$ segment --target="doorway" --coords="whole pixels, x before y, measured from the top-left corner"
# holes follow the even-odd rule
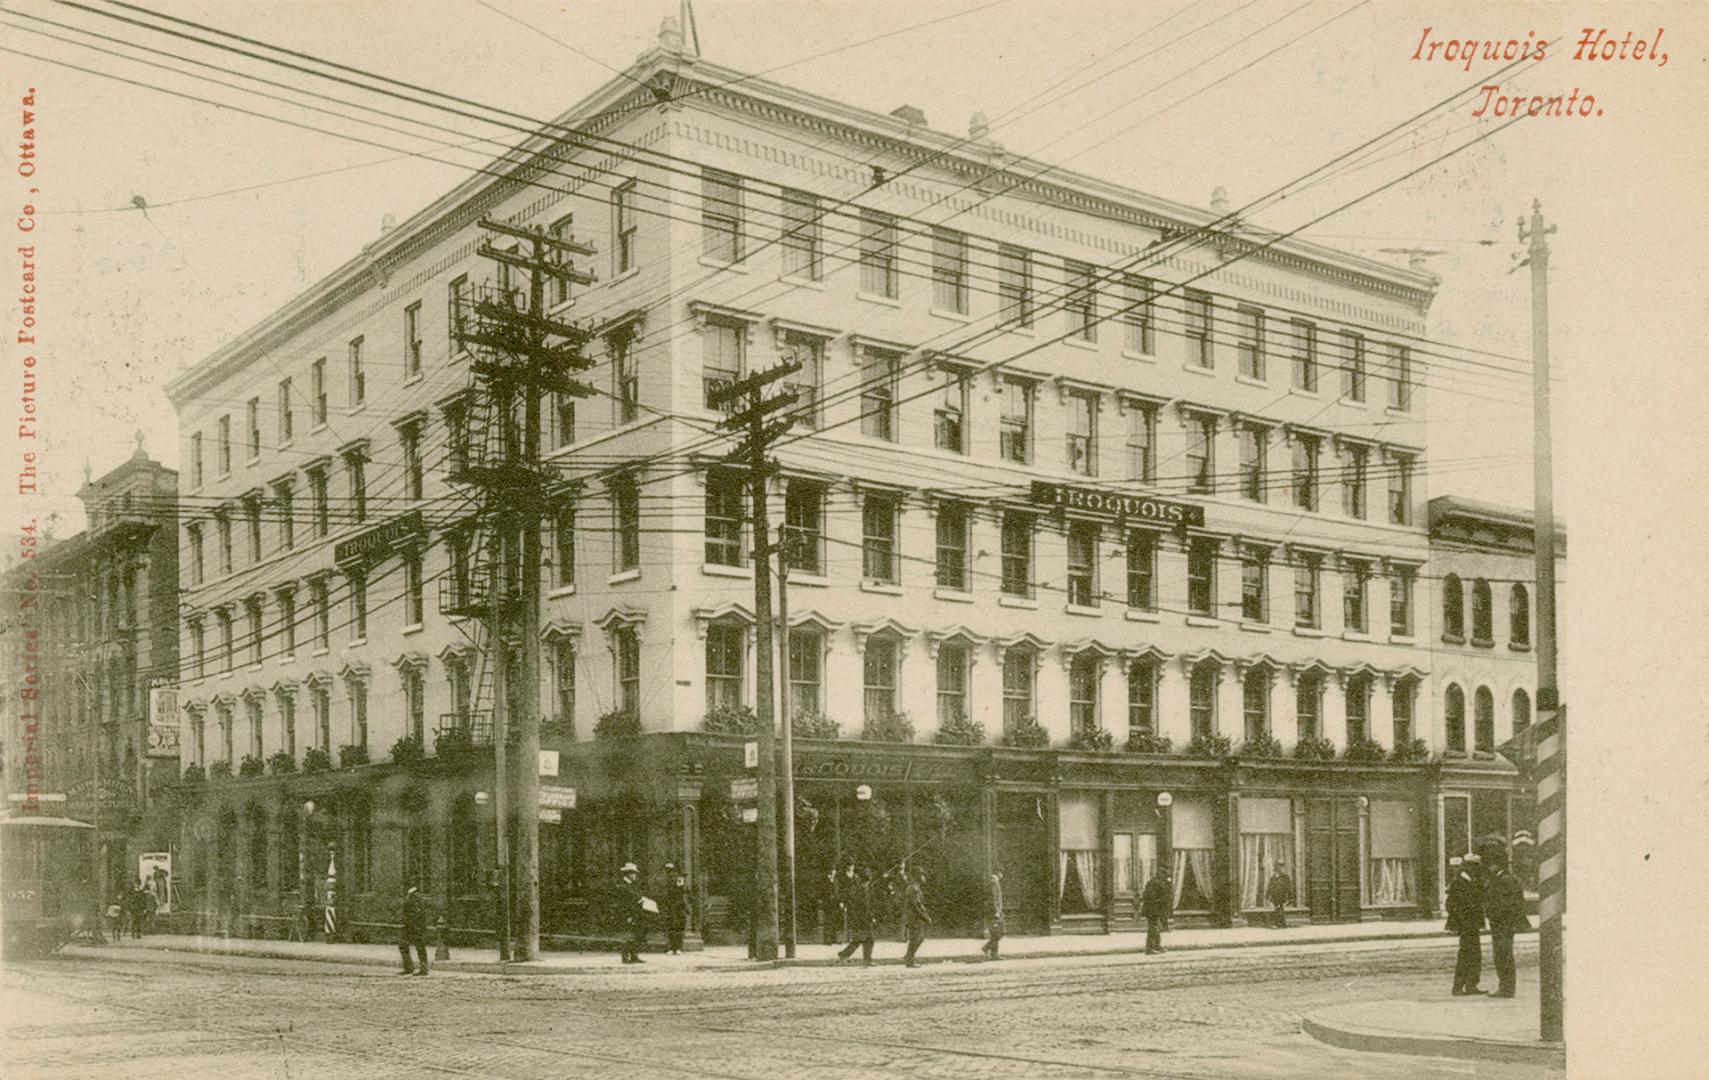
[[[1310,913],[1313,921],[1356,921],[1361,915],[1360,845],[1359,840],[1359,807],[1356,799],[1310,799],[1307,809],[1307,896]]]

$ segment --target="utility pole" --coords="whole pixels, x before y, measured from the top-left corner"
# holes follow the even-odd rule
[[[1519,223],[1519,240],[1528,242],[1527,260],[1531,271],[1532,299],[1534,442],[1534,545],[1538,627],[1537,746],[1536,754],[1539,881],[1540,1038],[1545,1041],[1564,1040],[1564,949],[1562,920],[1566,897],[1566,714],[1558,688],[1555,593],[1555,520],[1553,508],[1548,325],[1548,237],[1556,228],[1546,224],[1536,199],[1528,226],[1522,217]]]
[[[505,608],[514,586],[508,577],[512,561],[509,556],[509,528],[502,518],[490,542],[493,553],[496,594],[492,596],[488,623],[489,661],[493,675],[494,798],[496,847],[495,864],[499,890],[498,957],[501,963],[512,960],[513,924],[512,876],[510,863],[509,814],[511,805],[508,755],[509,711],[509,652],[505,634]],[[506,401],[501,414],[509,417],[511,410]]]
[[[778,557],[779,695],[782,729],[782,801],[784,809],[784,941],[786,957],[795,959],[797,943],[797,891],[794,781],[793,776],[793,718],[791,706],[790,641],[788,610],[788,583],[790,564],[790,538],[787,522],[779,524],[777,552]]]
[[[497,591],[489,606],[494,656],[495,785],[498,819],[498,858],[507,940],[511,906],[507,817],[514,808],[521,841],[523,924],[514,954],[527,961],[538,957],[540,928],[539,881],[540,617],[541,520],[552,472],[541,461],[542,397],[547,393],[576,397],[591,396],[593,387],[572,377],[593,365],[582,351],[592,332],[546,314],[545,291],[548,278],[576,285],[592,284],[594,275],[574,269],[567,257],[594,255],[594,247],[535,227],[529,229],[483,218],[481,228],[521,242],[507,251],[484,241],[479,255],[528,274],[527,310],[518,310],[514,295],[501,288],[476,301],[474,329],[458,335],[481,352],[471,364],[471,374],[487,392],[483,403],[493,421],[479,451],[480,460],[463,470],[465,481],[485,488],[498,535],[495,546]],[[514,622],[519,642],[515,717],[510,716],[507,628]],[[513,791],[507,775],[509,720],[517,724],[517,769]],[[519,395],[523,413],[520,433],[515,409]],[[506,941],[501,939],[500,959],[506,959]]]
[[[768,418],[796,403],[796,392],[785,391],[766,396],[765,387],[802,369],[800,362],[787,362],[738,380],[708,395],[708,406],[720,409],[745,399],[745,407],[725,417],[720,426],[745,433],[744,440],[728,457],[746,466],[750,488],[755,602],[758,754],[755,890],[759,922],[754,958],[763,961],[777,960],[779,932],[777,864],[777,801],[773,666],[773,641],[769,518],[767,508],[767,484],[776,467],[766,454],[772,443],[791,428],[793,420]]]

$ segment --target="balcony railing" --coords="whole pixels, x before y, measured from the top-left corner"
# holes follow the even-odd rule
[[[471,711],[442,714],[436,731],[435,746],[437,754],[445,749],[458,744],[469,747],[490,747],[493,743],[493,716],[490,710]]]

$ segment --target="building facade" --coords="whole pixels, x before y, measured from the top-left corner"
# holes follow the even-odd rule
[[[976,921],[984,871],[1004,868],[1016,928],[1102,931],[1134,921],[1136,893],[1158,863],[1172,867],[1182,918],[1226,925],[1254,912],[1274,867],[1295,878],[1299,913],[1323,920],[1415,915],[1439,902],[1444,718],[1431,663],[1440,629],[1427,505],[1426,385],[1413,360],[1434,278],[1292,239],[1265,250],[1212,228],[1222,216],[1008,155],[977,116],[963,138],[930,129],[916,108],[875,115],[690,56],[669,29],[628,73],[558,119],[563,140],[539,139],[504,180],[477,175],[363,250],[361,256],[172,382],[192,511],[183,522],[182,830],[192,907],[277,933],[303,901],[324,905],[329,875],[349,933],[394,922],[404,882],[438,897],[453,935],[479,936],[493,921],[492,699],[497,651],[464,600],[481,507],[454,479],[472,441],[471,359],[456,331],[476,297],[514,294],[523,282],[478,252],[483,216],[593,242],[596,285],[548,292],[552,314],[592,330],[593,396],[553,400],[540,435],[563,481],[549,503],[541,637],[509,647],[539,651],[545,739],[577,804],[541,829],[544,929],[566,940],[597,932],[613,868],[632,858],[655,878],[669,859],[692,874],[698,930],[741,934],[754,844],[740,809],[745,713],[754,704],[753,567],[740,484],[708,395],[740,376],[790,359],[797,402],[769,494],[790,547],[787,703],[795,721],[802,922],[828,866],[852,858],[886,870],[909,858],[930,865],[951,923]]]

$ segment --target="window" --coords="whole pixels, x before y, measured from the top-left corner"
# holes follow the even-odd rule
[[[723,263],[740,262],[744,255],[742,180],[735,175],[712,169],[702,169],[702,250],[705,257]]]
[[[348,584],[351,614],[350,622],[353,642],[366,640],[367,636],[368,605],[367,598],[367,583],[365,575],[360,572],[350,572],[348,576]]]
[[[229,415],[222,415],[218,422],[218,454],[219,472],[222,477],[229,475],[232,467],[231,420]]]
[[[1479,578],[1474,581],[1472,591],[1471,635],[1473,644],[1487,646],[1493,643],[1493,600],[1491,586],[1487,580]]]
[[[186,531],[191,558],[192,585],[202,585],[205,581],[206,573],[203,530],[200,523],[192,523],[186,526]]]
[[[1523,584],[1513,584],[1510,590],[1510,645],[1515,646],[1528,646],[1530,642],[1530,616],[1528,591]]]
[[[1064,310],[1068,314],[1069,338],[1093,342],[1097,341],[1097,270],[1090,264],[1066,259],[1064,265],[1067,294],[1064,300]]]
[[[1000,385],[1001,403],[999,446],[1000,457],[1004,460],[1021,464],[1029,464],[1031,455],[1032,409],[1032,389],[1030,383],[1015,379],[1004,379]]]
[[[783,229],[782,242],[785,275],[817,281],[822,275],[820,246],[821,242],[820,212],[817,198],[810,193],[786,189],[783,193]]]
[[[742,483],[740,475],[721,471],[707,473],[705,504],[705,544],[704,559],[707,564],[734,567],[743,565],[742,526],[743,522]]]
[[[1368,563],[1351,563],[1343,570],[1343,613],[1344,629],[1349,632],[1364,633],[1369,631],[1367,604],[1367,593],[1371,572]]]
[[[1098,607],[1100,599],[1097,579],[1099,534],[1099,527],[1095,522],[1073,521],[1069,523],[1067,537],[1067,601],[1070,605],[1084,607]]]
[[[421,375],[423,355],[420,323],[421,303],[417,301],[404,308],[405,377],[412,378]]]
[[[1127,406],[1129,420],[1128,431],[1128,444],[1129,478],[1149,483],[1155,482],[1156,456],[1156,432],[1157,410],[1155,406],[1130,401]]]
[[[263,498],[258,495],[244,498],[244,508],[246,520],[246,533],[248,562],[252,564],[259,562],[262,556],[262,522],[261,517]]]
[[[1217,421],[1215,417],[1199,414],[1188,414],[1187,419],[1187,445],[1185,460],[1190,492],[1204,494],[1215,493],[1215,440]]]
[[[1006,510],[1002,516],[1000,542],[1001,572],[1001,589],[1006,595],[1029,598],[1032,594],[1031,571],[1033,530],[1033,519],[1030,515]]]
[[[793,628],[790,632],[789,670],[791,717],[822,713],[822,696],[823,636],[817,629]]]
[[[1409,347],[1401,345],[1391,345],[1388,350],[1390,359],[1385,377],[1388,382],[1388,406],[1398,411],[1409,411],[1411,403],[1411,356]]]
[[[1216,705],[1217,689],[1221,674],[1220,668],[1212,661],[1202,661],[1193,668],[1189,683],[1189,707],[1191,736],[1196,739],[1216,734]]]
[[[1458,640],[1464,638],[1464,596],[1461,581],[1457,575],[1450,573],[1443,580],[1443,633],[1445,638]]]
[[[623,711],[638,715],[640,692],[640,645],[637,629],[631,625],[617,628],[613,636],[616,644],[619,706]]]
[[[706,644],[706,705],[708,712],[724,709],[739,709],[743,702],[744,641],[746,630],[744,625],[731,623],[715,623],[707,627]]]
[[[402,560],[404,572],[404,618],[406,626],[421,626],[424,620],[423,569],[422,555],[418,551],[406,553]]]
[[[613,188],[611,197],[614,276],[625,274],[637,266],[636,236],[637,232],[635,207],[636,181],[630,180]]]
[[[1366,345],[1364,337],[1357,333],[1343,331],[1341,335],[1344,364],[1342,374],[1343,397],[1355,402],[1364,402],[1366,398]]]
[[[1010,647],[1003,651],[1003,720],[1005,733],[1012,733],[1021,726],[1033,721],[1034,713],[1034,684],[1037,662],[1037,652],[1027,647]]]
[[[1124,273],[1123,278],[1124,293],[1123,298],[1124,351],[1149,356],[1153,354],[1155,345],[1154,283],[1147,279]]]
[[[246,406],[247,438],[247,451],[249,460],[254,461],[259,457],[261,445],[261,437],[259,411],[259,397],[248,399]]]
[[[205,479],[203,461],[203,437],[201,432],[196,432],[191,435],[190,452],[192,488],[202,488]]]
[[[1141,733],[1154,733],[1156,729],[1156,707],[1159,666],[1154,659],[1147,658],[1133,660],[1128,666],[1128,722],[1130,735]]]
[[[205,676],[206,644],[205,627],[199,617],[190,621],[189,627],[192,644],[193,667],[194,677],[199,678]]]
[[[1250,424],[1243,424],[1237,429],[1239,442],[1239,482],[1242,498],[1259,503],[1266,501],[1266,478],[1267,432],[1264,428]]]
[[[898,584],[897,540],[899,507],[893,495],[868,494],[863,497],[862,520],[863,577],[865,581],[889,584]]]
[[[622,476],[613,481],[611,489],[614,506],[615,530],[617,535],[615,569],[620,572],[640,568],[640,512],[638,483],[633,476]]]
[[[228,574],[232,572],[234,564],[233,557],[232,524],[228,512],[223,509],[215,513],[215,519],[218,535],[220,554],[220,568],[222,573]]]
[[[264,628],[263,623],[263,603],[260,597],[252,597],[245,600],[245,608],[248,627],[247,631],[248,657],[250,665],[257,666],[262,663],[263,657]]]
[[[823,337],[789,331],[784,336],[783,360],[798,363],[802,368],[784,387],[796,393],[797,399],[792,411],[793,422],[810,429],[818,426],[819,389],[822,382],[826,341]]]
[[[1321,572],[1321,558],[1315,555],[1302,553],[1296,556],[1295,567],[1295,606],[1296,610],[1295,625],[1301,628],[1318,628],[1322,622],[1319,604],[1319,588]]]
[[[897,254],[898,237],[895,216],[877,211],[864,209],[860,213],[860,292],[895,300],[898,295]]]
[[[323,652],[329,648],[330,638],[331,607],[328,582],[323,578],[318,578],[311,582],[311,601],[314,607],[315,629],[315,647]]]
[[[1086,476],[1097,476],[1097,428],[1098,398],[1095,394],[1075,392],[1068,395],[1069,414],[1066,438],[1066,459],[1069,470]]]
[[[278,438],[281,445],[288,445],[293,440],[293,413],[291,399],[292,381],[288,376],[278,384],[277,399],[278,425]]]
[[[408,735],[425,744],[425,709],[423,679],[422,671],[415,667],[404,667],[401,672],[401,679],[405,712],[405,730]]]
[[[1361,673],[1347,677],[1345,696],[1347,742],[1351,744],[1370,739],[1369,711],[1373,685],[1372,675]]]
[[[1293,458],[1292,485],[1294,505],[1302,510],[1315,511],[1319,508],[1319,456],[1322,442],[1317,437],[1295,432],[1293,439]]]
[[[1397,455],[1392,457],[1390,464],[1389,487],[1389,522],[1398,525],[1410,525],[1412,521],[1412,504],[1411,485],[1413,461],[1410,457]]]
[[[1004,324],[1026,328],[1032,326],[1034,300],[1033,293],[1031,252],[1009,244],[1000,244],[998,251],[998,287],[1001,318]]]
[[[311,702],[316,735],[316,746],[321,749],[330,753],[331,749],[330,724],[331,705],[330,692],[325,685],[315,685],[311,692]]]
[[[1261,381],[1266,380],[1266,363],[1264,343],[1264,315],[1261,309],[1241,304],[1236,310],[1236,344],[1238,360],[1238,373],[1245,378]]]
[[[1450,685],[1444,696],[1444,705],[1447,751],[1463,754],[1466,750],[1466,724],[1464,692],[1456,685]]]
[[[1212,298],[1207,294],[1194,290],[1185,290],[1183,296],[1185,325],[1183,331],[1188,350],[1187,363],[1192,366],[1207,370],[1214,369],[1214,358],[1212,332],[1213,310]]]
[[[898,375],[899,359],[895,354],[866,348],[862,353],[861,368],[861,415],[862,433],[866,436],[892,442],[896,441],[896,383]]]
[[[307,470],[310,485],[312,506],[317,536],[324,538],[330,533],[330,513],[329,478],[325,466],[318,466]]]
[[[1188,553],[1188,574],[1187,585],[1189,612],[1194,615],[1216,617],[1215,603],[1216,567],[1218,552],[1218,541],[1212,538],[1196,537],[1189,540]]]
[[[1393,568],[1390,575],[1390,632],[1392,636],[1407,637],[1413,633],[1412,614],[1413,570],[1406,568]]]
[[[567,393],[555,392],[552,396],[554,447],[560,449],[573,445],[577,436],[576,421],[576,397]]]
[[[1144,530],[1131,530],[1128,534],[1126,550],[1127,603],[1130,608],[1145,611],[1155,611],[1157,606],[1156,569],[1158,542],[1157,534]]]
[[[447,285],[447,322],[449,337],[449,354],[454,357],[466,352],[466,345],[462,338],[466,330],[466,319],[471,306],[470,288],[467,274],[457,276]]]
[[[959,591],[968,591],[970,587],[968,571],[969,553],[969,510],[965,503],[943,502],[938,507],[936,518],[936,584],[941,588]]]
[[[741,378],[744,367],[744,352],[746,328],[741,324],[709,320],[702,331],[704,404],[709,409],[714,408],[712,395],[725,390]],[[738,406],[736,402],[729,402],[718,408],[727,413],[735,411]]]
[[[326,358],[319,358],[311,366],[311,402],[313,422],[317,427],[326,425],[328,421],[328,394],[326,382]]]
[[[554,560],[553,583],[558,589],[575,586],[576,571],[575,505],[565,500],[554,509],[552,517],[554,546]]]
[[[1077,733],[1089,733],[1098,730],[1098,690],[1100,659],[1097,655],[1089,652],[1083,652],[1073,656],[1070,663],[1069,680],[1069,714],[1071,731]]]
[[[1487,686],[1477,688],[1474,697],[1475,738],[1474,749],[1480,752],[1492,753],[1495,748],[1493,695]]]
[[[898,641],[886,636],[876,636],[866,639],[863,656],[864,713],[865,723],[889,719],[894,715],[898,668]]]
[[[367,505],[365,478],[365,455],[359,451],[345,454],[345,458],[350,494],[351,504],[350,511],[355,522],[365,522]]]
[[[1243,713],[1245,738],[1249,742],[1266,738],[1270,735],[1270,695],[1272,679],[1270,669],[1261,666],[1249,668],[1245,673],[1242,682]]]
[[[939,449],[962,454],[967,453],[966,425],[967,405],[969,394],[969,380],[967,376],[954,372],[944,372],[945,385],[939,397],[934,413],[934,445]]]
[[[575,733],[576,661],[576,642],[568,637],[559,637],[552,642],[552,664],[554,684],[554,711],[551,720],[562,734],[573,738]]]
[[[567,278],[555,276],[548,278],[549,298],[548,303],[553,306],[561,305],[569,302],[571,282]],[[554,240],[573,242],[573,215],[567,215],[549,225],[548,234]],[[560,251],[554,253],[554,258],[562,265],[567,266],[570,261],[566,253]]]
[[[281,721],[282,749],[285,753],[294,759],[297,751],[295,712],[295,700],[291,693],[283,693],[278,696]],[[286,820],[291,821],[294,829],[294,818],[287,814]],[[295,848],[293,843],[288,850]]]
[[[281,589],[278,594],[279,606],[279,625],[283,656],[287,658],[295,654],[297,646],[296,607],[296,595],[291,589]]]
[[[1515,736],[1529,728],[1531,722],[1531,702],[1528,694],[1522,687],[1514,691],[1512,698],[1512,732]]]
[[[607,335],[606,342],[611,360],[614,381],[618,424],[632,423],[638,418],[639,404],[639,383],[638,362],[632,350],[634,331],[633,325]]]
[[[817,484],[804,480],[790,479],[785,495],[785,520],[788,549],[787,554],[790,568],[812,574],[823,574],[823,489]]]
[[[423,498],[424,485],[423,464],[421,450],[421,428],[419,422],[406,425],[400,428],[399,435],[403,453],[405,499],[417,502]]]
[[[934,228],[932,232],[933,246],[933,306],[940,310],[961,314],[968,313],[968,242],[965,234],[945,228]]]
[[[1307,671],[1299,674],[1296,684],[1296,718],[1299,741],[1321,738],[1321,707],[1324,684],[1323,675],[1318,671]]]
[[[1248,548],[1241,555],[1242,583],[1242,620],[1251,623],[1263,623],[1268,621],[1267,585],[1268,569],[1268,553],[1260,549]]]
[[[1367,495],[1369,448],[1351,443],[1343,448],[1343,467],[1342,478],[1343,510],[1348,517],[1361,520],[1367,517]]]
[[[1399,748],[1409,745],[1415,737],[1414,730],[1414,706],[1417,687],[1417,680],[1410,678],[1403,678],[1396,683],[1391,694],[1394,747]]]
[[[1318,392],[1317,326],[1312,322],[1296,319],[1290,323],[1293,339],[1293,369],[1292,384],[1295,388],[1312,393]]]
[[[937,721],[940,729],[946,726],[965,723],[969,716],[968,702],[970,653],[969,647],[964,641],[943,641],[938,645],[937,664]]]
[[[348,343],[349,404],[352,409],[362,406],[366,399],[366,386],[363,362],[364,337],[358,336]]]

